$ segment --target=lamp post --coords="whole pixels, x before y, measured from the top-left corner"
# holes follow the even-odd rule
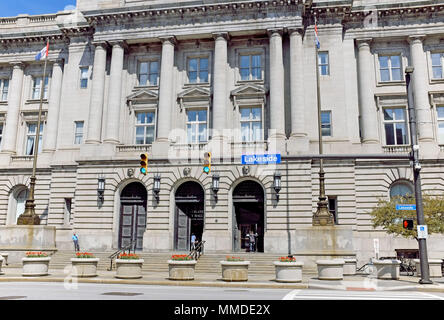
[[[276,193],[276,200],[279,201],[279,193],[282,187],[281,186],[281,176],[282,176],[280,172],[278,171],[279,172],[275,172],[274,176],[273,187]]]
[[[413,172],[416,204],[417,225],[425,225],[425,222],[423,210],[421,184],[420,173],[421,167],[419,161],[419,147],[417,143],[416,115],[414,107],[414,103],[413,92],[411,86],[411,76],[414,71],[414,67],[408,66],[405,70],[406,83],[409,117],[410,137],[412,150],[410,154]],[[429,277],[429,268],[427,250],[426,239],[418,238],[420,260],[421,276],[419,283],[424,284],[433,284]]]
[[[219,192],[219,186],[220,178],[219,174],[215,173],[212,177],[212,188],[214,195],[214,196],[216,203],[218,199],[217,194],[218,190]]]
[[[105,182],[105,178],[103,177],[99,177],[98,180],[98,186],[97,190],[98,194],[98,199],[103,205],[104,200]]]
[[[324,159],[320,158],[319,181],[319,200],[317,203],[317,210],[312,219],[312,226],[330,226],[334,225],[333,217],[328,209],[328,205],[327,198],[325,194],[325,174],[323,166],[323,160]],[[318,45],[315,45],[316,72],[317,82],[317,101],[318,123],[319,149],[319,154],[322,155],[323,153],[322,124],[321,117],[321,103],[320,86],[319,63]],[[316,19],[315,24],[316,26]]]
[[[155,198],[158,204],[159,202],[160,184],[161,178],[160,174],[156,174],[154,177],[154,182],[153,191]]]

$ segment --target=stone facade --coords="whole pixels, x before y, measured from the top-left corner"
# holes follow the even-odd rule
[[[78,0],[76,10],[47,15],[0,18],[0,80],[8,80],[7,97],[0,101],[1,141],[0,164],[0,225],[14,225],[22,191],[29,185],[32,163],[29,153],[30,124],[35,123],[40,101],[33,96],[37,78],[43,74],[43,63],[34,61],[35,54],[50,40],[48,93],[43,102],[43,121],[42,150],[38,158],[36,196],[36,210],[44,224],[57,227],[56,242],[59,249],[72,249],[71,234],[74,229],[79,234],[81,247],[90,250],[109,250],[122,246],[123,192],[134,181],[146,188],[145,219],[136,226],[144,228],[142,246],[145,251],[164,251],[178,249],[177,205],[175,195],[183,182],[194,181],[204,189],[202,238],[208,251],[228,252],[234,249],[234,233],[238,232],[234,190],[245,181],[254,181],[261,187],[264,197],[262,240],[263,252],[314,254],[313,244],[299,237],[317,233],[320,253],[326,240],[316,231],[309,231],[317,204],[319,188],[319,161],[311,158],[318,150],[314,16],[317,20],[321,53],[328,54],[328,60],[322,60],[320,81],[322,110],[329,112],[325,128],[332,130],[323,138],[325,154],[409,154],[409,144],[397,129],[394,143],[388,143],[387,130],[395,125],[384,117],[386,109],[405,109],[403,124],[406,131],[407,101],[403,69],[408,65],[414,66],[415,107],[418,121],[423,191],[440,195],[444,190],[444,143],[438,134],[443,131],[439,108],[444,105],[443,56],[437,63],[438,54],[444,52],[444,1],[380,1],[370,4],[366,1],[213,1],[209,3],[125,0]],[[374,256],[373,239],[380,239],[380,256],[393,256],[396,249],[417,248],[417,242],[388,236],[383,230],[373,230],[369,213],[380,197],[388,198],[392,185],[413,180],[410,162],[403,160],[324,160],[326,175],[326,193],[333,202],[338,228],[348,229],[354,243],[337,244],[341,249],[355,251],[360,262]],[[241,154],[281,153],[283,160],[279,165],[241,165]],[[433,235],[428,240],[429,257],[444,258],[443,237]],[[212,174],[202,174],[202,160],[205,151],[212,151]],[[138,173],[139,155],[145,152],[150,156],[147,176]],[[282,188],[277,199],[272,177],[277,170],[282,174]],[[104,201],[98,200],[97,188],[98,178],[105,178]],[[212,175],[216,172],[221,176],[217,198],[212,190]],[[154,176],[161,175],[158,199],[154,191]],[[142,113],[154,118],[140,123]]]

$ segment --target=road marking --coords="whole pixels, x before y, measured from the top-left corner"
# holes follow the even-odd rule
[[[298,295],[301,290],[299,289],[295,289],[297,290],[294,290],[290,292],[285,296],[284,297],[282,300],[294,300],[295,296]]]
[[[444,300],[444,297],[441,297],[430,293],[420,292],[422,294],[430,297],[434,299],[443,300]]]

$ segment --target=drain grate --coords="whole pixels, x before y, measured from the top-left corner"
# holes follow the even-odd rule
[[[124,292],[105,292],[107,293],[102,293],[102,295],[119,296],[134,296],[143,295],[143,293]]]
[[[12,300],[19,299],[28,298],[25,296],[6,296],[4,297],[0,297],[0,300]]]

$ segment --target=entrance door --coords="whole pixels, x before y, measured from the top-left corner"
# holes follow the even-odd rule
[[[127,246],[134,241],[134,250],[143,250],[143,237],[146,227],[146,217],[147,213],[146,208],[146,190],[144,186],[139,183],[131,183],[122,191],[121,198],[120,226],[119,231],[119,250]]]
[[[255,244],[252,250],[259,252],[263,252],[264,248],[264,196],[262,187],[258,183],[251,181],[245,181],[238,185],[233,192],[233,250],[250,252],[250,239],[247,235],[252,233],[256,235]]]
[[[190,227],[191,223],[190,219],[185,212],[178,207],[176,207],[176,229],[177,227],[176,236],[176,250],[186,251],[189,250],[190,246]]]

